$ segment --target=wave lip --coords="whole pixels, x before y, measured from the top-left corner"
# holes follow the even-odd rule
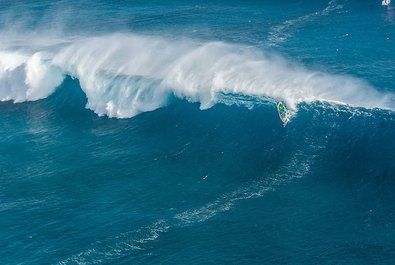
[[[288,61],[279,55],[243,46],[217,42],[202,43],[190,40],[171,40],[155,37],[131,34],[115,34],[110,35],[62,41],[52,47],[35,45],[31,48],[27,43],[25,51],[0,51],[0,100],[11,100],[18,102],[41,99],[51,94],[67,75],[77,78],[88,100],[87,106],[99,115],[122,118],[132,117],[140,113],[154,110],[166,105],[171,97],[182,98],[192,102],[199,102],[203,110],[219,102],[220,94],[241,95],[284,101],[292,111],[296,111],[298,104],[305,102],[324,101],[369,108],[395,109],[394,95],[379,92],[364,80],[344,75],[334,75],[309,70],[302,66]]]

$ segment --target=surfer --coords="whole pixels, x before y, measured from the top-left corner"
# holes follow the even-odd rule
[[[290,119],[290,114],[284,103],[280,101],[280,102],[277,103],[277,108],[280,119],[283,123],[283,127],[285,127],[289,121]]]

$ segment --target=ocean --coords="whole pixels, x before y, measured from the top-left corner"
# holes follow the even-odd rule
[[[395,60],[395,6],[381,6],[381,1],[358,1],[354,0],[224,1],[172,0],[168,1],[46,0],[19,1],[1,0],[0,5],[0,264],[354,264],[395,264]],[[285,103],[291,114],[290,122],[283,128],[275,104],[280,101]]]

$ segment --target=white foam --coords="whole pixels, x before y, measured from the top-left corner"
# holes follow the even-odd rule
[[[14,53],[0,52],[0,101],[11,100],[15,102],[31,101],[44,98],[51,94],[56,87],[60,85],[63,79],[63,76],[60,70],[50,64],[50,62],[45,62],[41,53],[35,53],[30,56]]]
[[[309,70],[302,66],[290,62],[278,55],[251,48],[219,42],[202,43],[189,40],[171,40],[155,37],[131,34],[117,34],[104,36],[64,40],[58,43],[54,41],[52,46],[39,45],[39,40],[34,40],[34,46],[25,43],[26,48],[15,51],[0,51],[0,100],[13,100],[17,102],[44,98],[51,94],[61,82],[65,74],[79,79],[82,88],[88,99],[87,107],[99,114],[122,118],[131,117],[143,112],[154,110],[167,104],[169,97],[175,96],[194,102],[200,102],[202,109],[208,108],[219,101],[219,95],[228,94],[243,95],[285,101],[291,110],[296,110],[299,103],[304,102],[322,101],[333,102],[368,108],[394,109],[393,95],[380,93],[365,81],[348,76],[335,75]]]

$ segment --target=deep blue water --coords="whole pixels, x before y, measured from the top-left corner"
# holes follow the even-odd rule
[[[0,9],[0,264],[395,264],[395,88],[393,84],[395,65],[395,9],[381,6],[381,1],[334,0],[330,1],[140,1],[1,1]],[[282,100],[294,114],[289,125],[282,127],[274,102]]]

